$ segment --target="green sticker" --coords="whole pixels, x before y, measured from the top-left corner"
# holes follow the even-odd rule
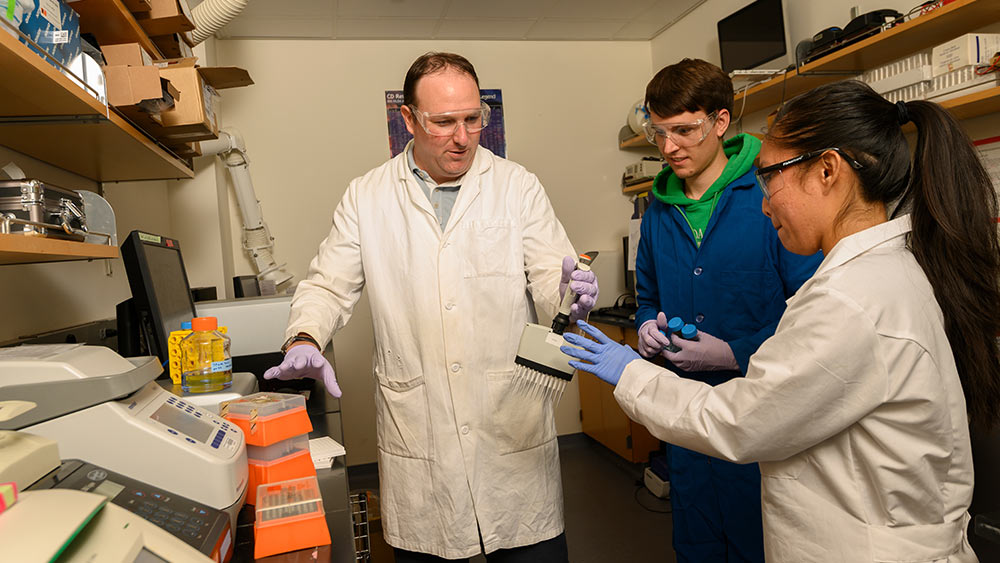
[[[158,244],[162,243],[161,242],[161,238],[160,236],[139,232],[138,235],[140,239],[145,242],[150,242]]]
[[[8,0],[6,16],[8,20],[13,21],[14,19],[14,13],[17,0]]]

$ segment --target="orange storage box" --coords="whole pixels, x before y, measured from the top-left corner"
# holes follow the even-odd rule
[[[300,395],[265,392],[260,392],[220,404],[220,414],[225,418],[243,430],[247,445],[260,446],[269,446],[286,439],[310,432],[312,428],[306,410],[304,397]]]
[[[315,476],[259,486],[257,492],[259,502],[256,506],[254,528],[255,541],[254,550],[255,559],[292,551],[323,545],[329,545],[331,541],[317,479]]]
[[[249,469],[247,504],[256,505],[257,486],[306,477],[315,477],[316,473],[311,457],[307,435],[303,434],[267,447],[247,446],[247,453]]]

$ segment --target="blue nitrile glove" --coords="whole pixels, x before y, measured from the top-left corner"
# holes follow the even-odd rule
[[[688,340],[675,334],[670,337],[673,344],[681,350],[675,353],[664,348],[662,355],[683,371],[706,371],[739,370],[739,366],[731,348],[728,343],[705,332],[698,331],[696,340]]]
[[[666,336],[667,324],[667,319],[665,313],[659,312],[656,319],[651,319],[642,324],[638,331],[638,350],[641,355],[646,358],[651,358],[659,355],[662,349],[670,344],[670,339]]]
[[[581,348],[576,348],[569,346],[561,346],[560,350],[566,355],[591,363],[586,363],[578,361],[570,361],[569,365],[576,369],[588,372],[613,385],[617,385],[625,368],[630,362],[641,358],[631,347],[614,342],[598,329],[580,319],[577,324],[584,332],[595,338],[597,342],[569,332],[563,334],[565,341]]]
[[[567,286],[578,295],[576,302],[571,305],[569,318],[570,323],[585,318],[595,305],[599,292],[596,274],[592,271],[576,270],[576,259],[571,256],[565,256],[562,263],[562,274],[559,288],[560,300],[565,294]]]
[[[288,349],[280,365],[269,368],[264,374],[264,379],[273,379],[286,380],[300,378],[310,378],[323,381],[328,393],[334,397],[338,398],[342,396],[342,392],[337,382],[333,368],[320,351],[312,345],[302,344]]]

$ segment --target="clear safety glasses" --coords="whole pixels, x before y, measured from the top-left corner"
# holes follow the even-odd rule
[[[774,174],[776,173],[780,174],[782,170],[788,167],[805,162],[820,156],[829,151],[833,151],[842,157],[853,169],[858,170],[862,169],[863,165],[845,153],[842,149],[835,147],[831,147],[805,153],[787,160],[771,165],[757,169],[755,173],[759,186],[763,194],[765,199],[769,200],[773,194],[768,185]]]
[[[468,109],[437,113],[422,112],[412,105],[409,106],[416,120],[429,135],[443,137],[453,136],[460,124],[464,126],[466,132],[470,134],[478,132],[488,126],[490,117],[490,106],[485,102],[481,102],[481,107],[474,109]]]
[[[642,124],[647,140],[652,144],[660,146],[668,138],[676,145],[683,148],[699,145],[708,135],[718,116],[718,112],[714,111],[706,117],[690,123],[654,124],[648,118]]]

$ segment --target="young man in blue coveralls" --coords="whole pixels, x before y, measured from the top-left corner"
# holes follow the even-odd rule
[[[658,72],[646,87],[645,103],[650,115],[645,126],[647,137],[657,145],[668,166],[655,179],[652,190],[655,199],[643,217],[636,264],[639,352],[646,358],[661,356],[678,375],[716,385],[745,374],[750,357],[774,331],[788,299],[813,273],[821,261],[821,254],[805,257],[786,252],[768,218],[761,212],[762,194],[756,183],[754,162],[762,144],[757,138],[744,134],[722,141],[731,120],[733,93],[731,80],[720,68],[701,60],[685,59]],[[738,465],[668,444],[673,520],[673,544],[679,562],[764,562],[758,464]],[[682,350],[675,352],[665,349],[672,342],[665,334],[668,319],[676,316],[698,328],[697,340],[671,339]]]

